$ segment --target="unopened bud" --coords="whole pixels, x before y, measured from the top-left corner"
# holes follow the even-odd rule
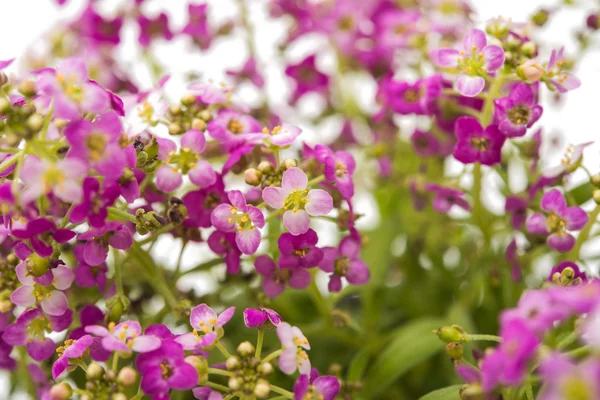
[[[537,47],[535,43],[532,41],[528,41],[521,46],[521,50],[522,54],[528,57],[533,57],[535,56],[537,51]]]
[[[329,375],[340,376],[342,372],[342,367],[340,364],[336,363],[332,364],[331,364],[328,369],[328,373]]]
[[[542,67],[533,60],[529,60],[517,67],[517,75],[528,83],[533,83],[539,81],[545,72],[544,68]]]
[[[261,182],[262,172],[257,169],[253,168],[248,168],[250,169],[245,170],[244,174],[246,183],[252,186],[257,186],[261,184]]]
[[[70,385],[64,382],[55,385],[50,389],[49,395],[51,400],[67,400],[71,397],[72,393],[72,389]]]
[[[180,114],[181,114],[182,110],[180,106],[178,105],[171,105],[168,110],[171,115],[176,116]]]
[[[39,114],[35,113],[27,119],[27,125],[31,130],[35,132],[40,131],[43,125],[44,121],[43,117]]]
[[[190,93],[188,93],[181,98],[181,103],[186,106],[190,106],[196,103],[196,96]]]
[[[118,375],[117,378],[117,382],[122,385],[126,386],[130,386],[134,384],[137,380],[137,374],[135,370],[133,368],[129,367],[125,367],[120,370]]]
[[[116,393],[111,396],[111,400],[126,400],[129,398],[126,395],[120,392],[118,393]]]
[[[5,301],[0,301],[0,313],[6,313],[12,310],[13,306],[13,303],[9,300],[3,300]]]
[[[298,164],[296,160],[294,159],[285,159],[281,164],[281,168],[284,170],[286,170],[293,167],[297,167]]]
[[[592,176],[590,180],[591,183],[598,188],[600,188],[600,174],[596,174]]]
[[[208,110],[204,110],[199,113],[199,117],[203,120],[207,122],[211,120],[212,116],[211,112]]]
[[[44,258],[40,256],[36,253],[31,253],[27,258],[25,262],[26,268],[29,274],[33,276],[38,278],[47,273],[50,268],[50,258]]]
[[[254,395],[259,398],[265,398],[269,395],[270,391],[270,385],[268,381],[261,379],[257,381],[254,391]]]
[[[240,356],[244,357],[247,357],[251,355],[255,352],[255,347],[249,341],[245,341],[245,342],[240,343],[238,347],[237,348],[237,352]]]
[[[64,119],[58,118],[54,118],[53,121],[54,124],[57,129],[61,129],[65,127],[68,123],[68,121]]]
[[[21,83],[18,88],[19,92],[25,96],[26,97],[30,97],[36,94],[36,90],[35,83],[30,80],[26,80],[22,82]]]
[[[466,333],[463,328],[457,325],[450,326],[444,326],[433,332],[443,341],[448,343],[453,342],[463,342],[467,340]]]
[[[201,119],[195,118],[192,121],[191,128],[197,130],[204,131],[207,127],[207,125],[205,121]]]
[[[183,131],[182,127],[178,124],[174,123],[170,123],[168,127],[168,131],[170,135],[178,135],[182,133]]]
[[[239,390],[241,387],[243,383],[243,381],[239,378],[235,377],[231,377],[228,382],[228,387],[233,390]]]
[[[544,26],[548,21],[549,19],[550,13],[548,10],[544,9],[540,9],[531,17],[531,21],[536,25],[540,27]]]
[[[103,367],[99,364],[95,362],[92,362],[88,367],[86,371],[86,375],[89,381],[92,381],[100,379],[104,374],[105,372]]]
[[[180,224],[184,221],[187,216],[187,208],[183,205],[181,201],[178,203],[172,203],[167,211],[167,216],[170,222],[176,224]]]
[[[238,358],[234,356],[230,356],[226,361],[226,369],[230,371],[238,369],[240,366],[240,362]]]
[[[600,26],[599,25],[599,21],[598,14],[592,14],[588,16],[586,20],[587,27],[593,30],[597,30]]]
[[[485,400],[485,394],[480,386],[475,384],[468,384],[470,385],[465,385],[460,388],[459,393],[461,400]]]
[[[2,97],[1,99],[0,97],[0,114],[3,114],[9,111],[12,105],[11,102],[7,99]]]
[[[463,356],[463,348],[461,344],[457,342],[451,342],[446,345],[446,351],[449,356],[454,360],[461,360]]]
[[[272,373],[273,371],[273,367],[271,363],[267,362],[262,362],[258,367],[258,371],[263,375],[268,375]]]
[[[262,161],[257,167],[258,170],[264,174],[271,174],[275,171],[275,167],[274,166],[271,162],[267,161]]]
[[[600,205],[600,189],[595,189],[597,190],[594,190],[592,195],[595,202]]]

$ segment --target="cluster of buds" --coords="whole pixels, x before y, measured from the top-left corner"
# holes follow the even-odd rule
[[[9,147],[17,145],[23,139],[30,139],[43,128],[44,118],[36,109],[32,102],[27,101],[12,103],[8,98],[0,97],[0,131],[2,134],[2,143]]]
[[[238,356],[233,356],[227,359],[226,364],[227,370],[235,373],[229,380],[228,385],[230,389],[237,392],[241,392],[248,396],[255,396],[262,399],[267,397],[271,390],[269,382],[264,377],[272,373],[274,367],[268,362],[261,362],[255,355],[255,348],[250,342],[246,341],[241,343],[237,349]]]
[[[244,174],[246,183],[253,186],[259,187],[263,189],[270,186],[280,186],[283,173],[289,169],[298,165],[297,161],[293,159],[285,159],[278,168],[272,163],[268,161],[263,161],[255,168],[250,168],[246,170]]]
[[[192,129],[203,131],[207,128],[207,123],[211,120],[212,116],[211,112],[200,104],[197,100],[196,96],[192,94],[187,94],[180,99],[180,104],[174,104],[169,107],[167,111],[166,116],[169,122],[168,127],[169,134],[174,135],[180,135]]]
[[[9,312],[13,306],[10,300],[10,296],[15,289],[20,285],[16,274],[15,267],[18,262],[18,260],[12,252],[6,258],[0,259],[0,313]]]
[[[136,168],[140,169],[146,173],[150,173],[154,172],[159,163],[157,160],[159,146],[154,136],[148,143],[144,143],[138,136],[134,143],[134,147],[136,151]]]
[[[140,208],[141,209],[136,210],[136,230],[139,234],[143,235],[157,230],[164,226],[167,222],[166,218],[162,217],[157,212],[151,211],[146,212],[145,210]]]

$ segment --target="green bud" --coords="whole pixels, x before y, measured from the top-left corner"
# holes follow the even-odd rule
[[[256,397],[260,399],[265,398],[269,395],[270,391],[270,386],[269,382],[263,379],[259,379],[256,383],[253,393]]]
[[[297,167],[298,164],[296,160],[294,159],[285,159],[281,164],[281,168],[285,171],[290,168],[295,167]]]
[[[11,102],[7,99],[2,97],[1,99],[0,97],[0,114],[4,114],[8,112],[11,108],[12,106]]]
[[[485,394],[480,386],[476,384],[469,384],[467,385],[463,385],[459,391],[459,393],[461,400],[485,400]]]
[[[257,167],[257,168],[261,173],[266,174],[272,174],[275,172],[275,168],[273,164],[270,162],[266,161],[262,161]]]
[[[600,174],[596,174],[591,177],[590,181],[595,187],[600,188]]]
[[[44,122],[44,119],[40,114],[36,113],[29,117],[27,121],[27,125],[32,131],[36,132],[40,131],[42,127]]]
[[[171,105],[168,110],[171,115],[176,116],[180,115],[182,111],[181,107],[178,105],[174,105]]]
[[[245,170],[244,174],[245,180],[246,183],[252,186],[258,186],[261,184],[262,172],[257,169],[253,168],[248,168],[250,169]]]
[[[230,356],[226,361],[226,366],[227,370],[232,371],[238,369],[240,366],[240,362],[239,358],[235,356]]]
[[[128,309],[130,304],[130,300],[126,297],[117,295],[110,298],[106,301],[106,306],[108,310],[104,320],[108,323],[113,322],[117,323],[121,318],[121,317]]]
[[[170,135],[179,135],[184,132],[183,131],[182,127],[178,124],[174,123],[170,123],[168,127],[168,131]]]
[[[50,268],[50,258],[44,258],[40,256],[36,253],[32,253],[27,257],[26,262],[26,267],[29,274],[35,277],[40,277],[46,273]]]
[[[69,384],[65,382],[60,383],[56,384],[50,389],[49,395],[51,400],[69,400],[72,395],[72,389]]]
[[[123,393],[119,392],[117,393],[116,393],[111,396],[111,400],[126,400],[129,398]]]
[[[594,190],[592,195],[595,202],[600,205],[600,189],[595,189],[597,190]]]
[[[30,80],[24,80],[19,86],[18,88],[19,92],[25,96],[26,97],[30,97],[36,94],[36,91],[35,82],[34,82]]]
[[[466,334],[465,330],[461,327],[457,325],[450,326],[444,326],[433,332],[443,341],[447,343],[454,342],[463,342],[467,340]]]
[[[457,342],[451,342],[446,345],[446,351],[449,356],[454,360],[461,360],[463,356],[463,348],[461,344]]]
[[[205,121],[201,119],[195,118],[192,121],[191,128],[194,129],[198,130],[203,131],[207,128],[207,125]]]
[[[208,367],[209,369],[208,361],[206,358],[199,356],[191,355],[193,356],[187,356],[185,359],[186,362],[191,365],[194,366],[198,374],[199,378],[198,384],[202,384],[208,380]]]
[[[159,148],[159,144],[157,143],[155,138],[153,138],[150,143],[147,144],[143,149],[148,155],[148,159],[151,160],[155,159],[157,157]]]
[[[548,21],[549,19],[550,13],[549,11],[544,9],[540,9],[531,17],[531,21],[536,25],[540,27],[544,26]]]
[[[521,53],[526,56],[530,58],[534,57],[536,53],[537,49],[537,48],[536,44],[532,41],[528,41],[521,46]]]
[[[212,119],[212,115],[210,111],[205,109],[206,110],[202,110],[199,114],[199,117],[203,120],[207,122],[211,120]]]
[[[137,168],[141,168],[145,166],[149,158],[148,153],[143,150],[139,152],[138,152],[136,156],[137,158],[136,162],[136,166]]]
[[[181,200],[175,197],[172,197],[169,202],[170,205],[167,211],[167,216],[170,222],[177,224],[181,224],[187,216],[187,208],[183,204]]]
[[[93,381],[100,379],[104,374],[105,372],[104,368],[99,364],[95,362],[92,362],[88,367],[86,371],[86,376],[88,380]]]
[[[182,104],[189,107],[196,103],[196,96],[190,93],[189,93],[185,95],[180,100]]]
[[[237,348],[237,352],[240,356],[245,357],[247,357],[255,353],[255,348],[253,344],[248,341],[244,342],[240,343]]]

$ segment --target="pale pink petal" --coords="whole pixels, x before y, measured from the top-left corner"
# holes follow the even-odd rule
[[[468,97],[473,97],[479,94],[483,90],[485,86],[485,82],[484,78],[477,76],[462,75],[458,78],[457,85],[457,91],[462,95]]]
[[[254,227],[250,227],[236,232],[236,243],[238,247],[243,254],[250,255],[254,254],[258,248],[260,244],[261,240],[261,235],[259,230]]]
[[[217,176],[215,171],[207,160],[202,160],[197,162],[197,163],[188,173],[191,182],[195,185],[201,188],[205,188],[210,186],[214,184],[217,180]]]
[[[320,189],[314,189],[308,192],[307,198],[307,202],[305,208],[307,213],[312,216],[319,216],[326,215],[332,210],[333,206],[333,200],[330,194],[324,190]]]
[[[56,316],[60,316],[64,314],[68,307],[68,301],[64,293],[56,290],[51,292],[49,296],[45,297],[41,300],[41,305],[42,309],[46,314]]]
[[[182,177],[177,170],[169,166],[165,165],[159,168],[156,174],[156,184],[157,188],[164,192],[168,193],[173,191],[177,189],[183,182]]]
[[[36,303],[36,299],[34,293],[34,286],[22,286],[13,291],[10,297],[11,302],[18,306],[27,307]]]
[[[303,210],[289,210],[284,213],[283,218],[283,222],[285,227],[289,230],[292,235],[299,235],[307,232],[310,226],[310,218],[307,212]]]
[[[216,323],[215,327],[221,327],[227,323],[233,316],[235,311],[235,307],[229,307],[220,314],[219,315],[217,319],[217,323]]]
[[[293,374],[297,368],[296,351],[296,347],[289,347],[284,349],[279,358],[279,366],[281,371],[289,375]]]
[[[61,265],[51,270],[54,278],[53,284],[55,288],[60,290],[64,290],[68,289],[71,285],[74,279],[74,275],[71,269],[65,266]]]
[[[133,341],[132,349],[137,352],[142,353],[149,352],[155,350],[161,346],[161,341],[158,337],[151,335],[142,335],[136,337]]]
[[[287,191],[282,188],[276,187],[267,187],[263,189],[262,196],[263,200],[271,207],[276,209],[280,209],[284,206],[288,193]]]
[[[217,315],[212,308],[203,303],[193,308],[190,314],[190,323],[193,329],[200,330],[207,324],[214,325],[216,323]],[[215,321],[213,324],[208,323],[212,320]],[[204,323],[201,325],[200,323]]]
[[[288,193],[297,190],[303,190],[307,187],[308,183],[308,179],[305,173],[300,169],[295,167],[291,167],[283,174],[282,181],[282,188],[285,189]]]

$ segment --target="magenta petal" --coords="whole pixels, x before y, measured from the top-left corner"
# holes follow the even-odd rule
[[[54,291],[50,292],[50,296],[44,297],[41,301],[41,307],[44,312],[50,315],[59,316],[64,314],[68,307],[68,301],[64,293],[55,289]]]
[[[170,387],[176,390],[188,390],[197,385],[198,381],[198,373],[192,365],[185,362],[183,362],[179,364],[178,363],[177,368],[173,368],[173,373],[168,379],[169,388]]]
[[[156,184],[157,188],[164,192],[168,193],[173,191],[177,189],[183,182],[182,177],[177,170],[169,166],[164,165],[160,167],[156,173]]]
[[[217,323],[215,325],[216,328],[222,327],[224,325],[233,317],[235,311],[235,307],[229,307],[220,314],[219,315],[217,319]]]
[[[340,383],[337,377],[333,376],[320,376],[314,380],[313,385],[320,393],[322,396],[323,400],[332,400],[336,397],[340,390]]]
[[[190,130],[185,133],[181,138],[181,145],[183,149],[189,149],[193,151],[193,152],[197,154],[201,153],[204,149],[206,142],[206,140],[203,132],[198,130]]]
[[[368,267],[365,263],[359,260],[355,260],[350,263],[349,269],[346,275],[348,282],[354,285],[361,285],[367,283],[369,279],[370,275]]]
[[[83,256],[86,263],[91,266],[97,266],[101,264],[106,260],[108,252],[107,248],[104,247],[104,245],[94,240],[90,240],[85,244]]]
[[[485,82],[484,78],[477,76],[460,75],[457,81],[457,91],[462,95],[468,97],[473,97],[481,93],[485,86]]]
[[[255,268],[261,275],[266,276],[270,276],[277,268],[274,261],[269,256],[263,255],[259,255],[256,259],[254,263]]]
[[[328,290],[331,292],[338,292],[341,290],[342,286],[342,281],[340,276],[336,275],[332,275],[331,277],[330,275],[330,280],[328,286]]]
[[[546,235],[550,232],[547,224],[547,220],[545,216],[539,213],[536,213],[527,219],[526,224],[527,231],[534,234],[541,235]]]
[[[131,353],[131,349],[124,343],[118,339],[111,335],[109,335],[102,338],[102,346],[107,350],[112,352],[114,351],[118,351],[127,353]]]
[[[503,66],[505,58],[504,50],[500,46],[491,45],[485,47],[482,51],[486,67],[488,73],[496,71]]]
[[[243,254],[250,255],[254,254],[258,248],[260,244],[261,240],[261,235],[259,230],[254,227],[250,227],[236,232],[235,240],[238,247]]]
[[[553,213],[557,214],[561,214],[566,207],[566,201],[564,196],[558,189],[554,189],[544,194],[541,201],[541,207],[544,211]]]
[[[276,187],[266,187],[262,193],[262,197],[265,202],[271,207],[276,209],[280,209],[284,206],[286,198],[287,198],[288,192],[282,188]]]
[[[556,233],[552,233],[547,239],[547,244],[551,247],[560,252],[566,252],[570,251],[573,247],[575,243],[575,239],[572,235],[563,233],[562,234]]]
[[[586,224],[588,220],[588,214],[582,209],[578,207],[568,207],[559,215],[567,224],[567,229],[572,230],[579,230],[583,228]]]
[[[89,325],[84,327],[84,329],[86,333],[88,333],[92,334],[96,336],[103,337],[110,335],[110,332],[104,326],[98,325]]]
[[[224,232],[231,232],[235,230],[235,223],[231,219],[232,214],[231,211],[231,206],[227,204],[220,204],[212,211],[211,216],[211,224],[218,230]]]
[[[285,285],[281,283],[278,283],[274,281],[270,278],[265,278],[263,282],[263,289],[267,297],[272,298],[276,297],[283,293],[285,289]]]
[[[158,349],[161,345],[161,341],[158,337],[151,335],[140,335],[133,340],[133,344],[132,349],[137,352],[144,353],[152,351]]]
[[[28,353],[34,360],[39,361],[43,361],[50,358],[54,354],[55,350],[55,343],[51,339],[47,338],[43,338],[27,343],[26,347]]]
[[[9,66],[15,59],[16,58],[11,58],[13,59],[4,60],[0,60],[0,70],[1,70]]]
[[[324,190],[320,189],[314,189],[310,190],[307,196],[307,202],[305,206],[305,209],[308,214],[312,216],[320,216],[327,215],[333,208],[333,199],[329,193]]]
[[[282,187],[285,191],[289,193],[295,190],[303,190],[307,187],[308,183],[308,179],[305,173],[300,169],[295,167],[291,167],[285,172],[282,177]]]
[[[262,326],[267,321],[268,317],[266,313],[260,310],[249,308],[247,308],[243,313],[244,322],[247,327],[252,328],[257,328]]]
[[[285,226],[290,232],[293,235],[299,235],[307,232],[310,226],[310,218],[307,212],[303,210],[289,210],[284,213],[283,218],[283,222]]]
[[[303,289],[309,286],[311,279],[311,274],[305,269],[298,268],[291,271],[291,276],[289,282],[290,286],[296,289]]]
[[[52,376],[55,381],[67,368],[68,366],[68,358],[64,356],[62,356],[56,360],[52,367]]]

